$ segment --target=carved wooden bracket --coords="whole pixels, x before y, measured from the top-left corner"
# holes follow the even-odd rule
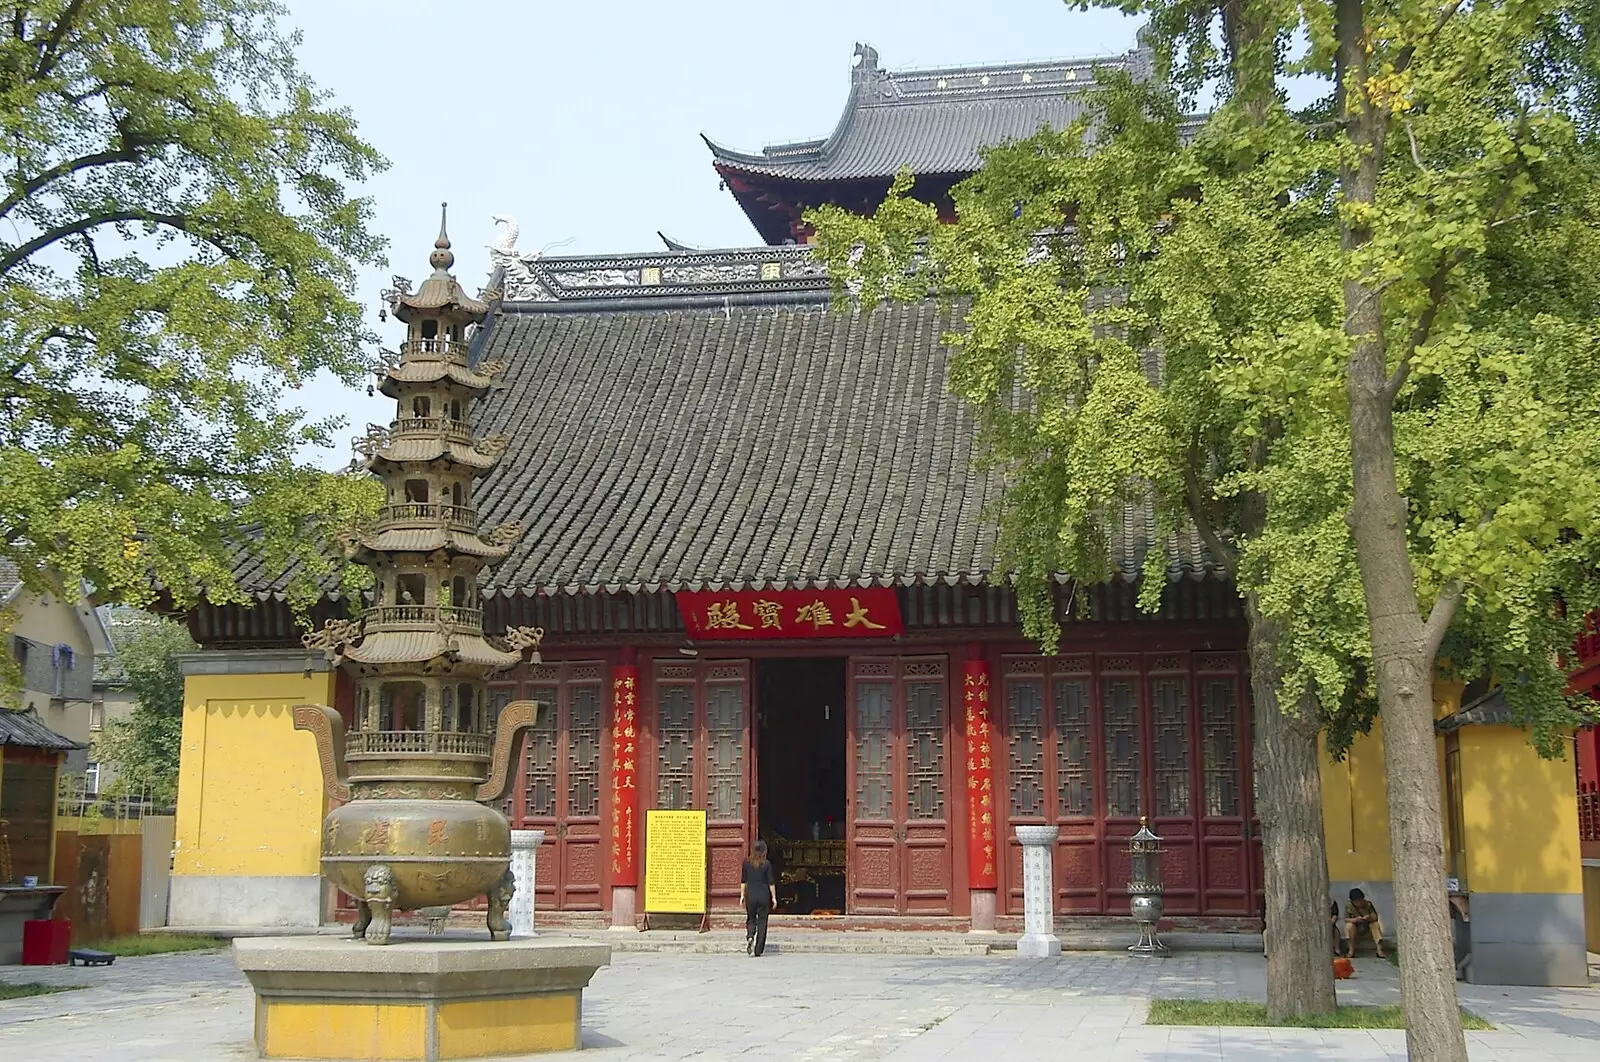
[[[538,701],[524,700],[511,702],[504,707],[499,715],[497,735],[490,762],[491,772],[488,780],[478,786],[475,794],[477,801],[490,803],[502,800],[510,784],[513,754],[517,751],[523,731],[535,725],[541,710],[548,710],[549,706]]]
[[[345,745],[345,727],[343,719],[336,710],[326,705],[300,704],[293,708],[294,729],[308,731],[315,737],[327,799],[342,803],[350,799],[344,755]]]

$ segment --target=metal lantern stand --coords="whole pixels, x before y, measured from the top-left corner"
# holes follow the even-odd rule
[[[1164,911],[1161,857],[1164,852],[1161,839],[1150,830],[1147,818],[1141,817],[1141,828],[1129,841],[1131,872],[1128,888],[1132,918],[1139,930],[1139,940],[1128,949],[1132,954],[1166,956],[1169,948],[1159,940],[1156,929]]]

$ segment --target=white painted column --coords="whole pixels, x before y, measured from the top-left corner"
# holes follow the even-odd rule
[[[534,922],[536,875],[536,852],[544,837],[543,830],[511,830],[511,869],[516,882],[509,913],[512,934],[516,937],[530,937],[535,935]]]
[[[1038,958],[1056,956],[1061,953],[1061,945],[1053,930],[1053,854],[1060,827],[1053,826],[1017,826],[1016,837],[1023,846],[1023,872],[1025,931],[1018,943],[1018,958]]]

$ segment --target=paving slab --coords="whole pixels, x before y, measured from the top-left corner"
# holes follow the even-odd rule
[[[1348,1030],[1223,1029],[1145,1026],[1144,1017],[1151,998],[1264,998],[1264,960],[1243,951],[1178,953],[1163,959],[1144,959],[1122,953],[1068,953],[1052,959],[1018,959],[1015,954],[963,955],[817,954],[780,950],[757,960],[738,954],[622,953],[596,975],[584,999],[584,1052],[528,1057],[613,1062],[688,1059],[918,1060],[1055,1059],[1096,1062],[1161,1059],[1171,1062],[1281,1062],[1286,1057],[1347,1062],[1384,1062],[1404,1054],[1403,1032]],[[83,990],[0,1003],[0,1060],[51,1062],[97,1057],[126,1062],[235,1062],[256,1057],[250,1039],[252,995],[226,951],[120,959],[112,968],[0,968],[0,979],[78,986]],[[1472,1062],[1558,1062],[1593,1058],[1600,1039],[1600,990],[1461,986],[1462,1003],[1498,1027],[1468,1035]],[[1359,962],[1355,979],[1338,983],[1342,1003],[1398,1003],[1398,970],[1370,959]]]

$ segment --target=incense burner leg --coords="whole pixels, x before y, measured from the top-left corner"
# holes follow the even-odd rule
[[[358,915],[352,929],[352,936],[357,939],[361,939],[365,937],[367,930],[373,919],[372,909],[367,901],[357,898]]]
[[[487,923],[493,941],[506,941],[510,939],[511,925],[507,915],[516,887],[514,874],[508,869],[497,884],[487,895],[488,906]]]
[[[382,945],[390,942],[392,906],[397,896],[396,879],[391,869],[383,864],[369,866],[364,876],[366,894],[364,906],[370,911],[370,924],[366,927],[365,938],[369,944]]]

